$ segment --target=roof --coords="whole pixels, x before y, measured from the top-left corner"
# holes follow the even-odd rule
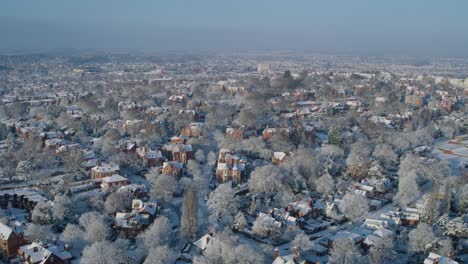
[[[274,155],[273,155],[275,159],[282,160],[286,157],[287,154],[283,152],[274,152]]]
[[[32,262],[41,264],[46,263],[50,256],[53,255],[63,260],[71,259],[72,257],[70,253],[64,249],[63,245],[58,244],[54,245],[52,244],[45,246],[41,243],[34,242],[27,245],[21,246],[19,250],[23,252],[26,258],[30,257]]]
[[[432,264],[437,263],[434,261],[438,260],[437,264],[458,264],[458,262],[451,259],[447,257],[441,256],[435,253],[431,252],[428,257],[424,260],[424,264]]]
[[[127,181],[128,179],[120,175],[116,174],[114,174],[114,175],[102,178],[102,181],[108,183],[118,182]]]
[[[193,243],[193,245],[194,245],[199,248],[199,249],[204,250],[206,249],[208,245],[213,244],[214,239],[211,235],[207,234],[203,236],[198,240]]]
[[[112,163],[107,163],[109,164],[104,164],[98,165],[92,168],[92,170],[99,172],[116,172],[120,170],[119,165],[116,165]]]
[[[13,233],[13,229],[10,227],[0,222],[0,240],[8,240],[12,233]]]

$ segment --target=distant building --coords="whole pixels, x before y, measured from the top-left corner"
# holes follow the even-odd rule
[[[192,123],[182,129],[181,134],[182,135],[188,137],[200,137],[202,134],[203,127],[203,123],[195,122]]]
[[[416,95],[407,95],[405,98],[405,103],[408,105],[412,105],[416,107],[421,107],[422,105],[422,101],[423,101],[421,97]]]

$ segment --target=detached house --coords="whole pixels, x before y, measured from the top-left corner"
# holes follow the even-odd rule
[[[3,260],[8,260],[14,257],[15,256],[18,249],[22,244],[23,246],[23,237],[22,233],[17,230],[16,229],[4,224],[0,222],[0,251]]]
[[[262,135],[263,139],[266,141],[270,140],[274,135],[278,133],[284,136],[285,137],[290,138],[291,136],[291,129],[286,127],[287,128],[267,128],[263,130]]]
[[[90,175],[91,179],[100,179],[117,174],[121,171],[120,170],[119,166],[112,163],[105,164],[101,164],[99,161],[97,165],[91,169]]]
[[[114,174],[114,175],[102,178],[101,181],[102,181],[101,186],[102,189],[117,188],[128,184],[128,179],[120,175],[116,174]]]
[[[152,223],[160,209],[160,205],[156,202],[144,202],[138,199],[132,200],[132,210],[130,213],[124,212],[120,212],[116,213],[114,225],[117,233],[126,237],[134,238],[142,231]]]
[[[65,244],[66,245],[59,244],[55,239],[51,243],[35,242],[27,245],[21,246],[18,250],[18,254],[25,263],[32,264],[70,264],[72,256],[69,251],[69,247]]]
[[[164,162],[163,164],[162,173],[165,174],[174,176],[179,178],[182,177],[183,173],[184,166],[183,163],[176,161],[170,161],[168,162]]]
[[[189,145],[169,143],[169,144],[164,145],[161,150],[162,154],[172,161],[178,161],[178,162],[186,164],[188,160],[193,159],[193,150],[191,145]]]
[[[163,158],[162,157],[162,152],[159,150],[152,150],[150,149],[147,146],[136,148],[136,152],[139,157],[143,160],[143,165],[147,167],[153,167],[160,166],[162,163]]]
[[[273,155],[272,159],[272,163],[276,165],[281,165],[287,158],[287,154],[283,152],[274,152]]]
[[[202,134],[203,127],[203,123],[195,122],[194,122],[182,129],[181,134],[182,135],[188,137],[200,137]]]
[[[241,183],[245,172],[245,168],[247,161],[246,157],[241,157],[233,152],[229,150],[225,149],[221,149],[218,158],[218,162],[216,170],[216,178],[219,183],[223,183],[231,181],[236,184]]]

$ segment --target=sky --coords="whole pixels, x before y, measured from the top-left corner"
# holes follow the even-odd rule
[[[70,49],[87,49],[107,51],[211,51],[215,52],[270,51],[300,51],[364,55],[388,55],[450,57],[468,57],[468,0],[274,0],[134,0],[0,0],[0,50]]]

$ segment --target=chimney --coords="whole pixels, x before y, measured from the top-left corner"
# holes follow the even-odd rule
[[[206,238],[206,244],[208,244],[210,240],[211,236],[209,235],[207,235]]]
[[[298,249],[295,245],[293,248],[294,260],[295,263],[299,263],[299,254]]]
[[[52,245],[56,245],[57,244],[57,240],[54,236],[54,238],[52,238]]]
[[[70,251],[70,247],[67,243],[66,245],[65,243],[64,248],[66,251]]]
[[[448,258],[452,259],[453,261],[454,256],[454,252],[452,251],[448,253]]]
[[[276,247],[274,250],[274,255],[273,259],[275,260],[279,255],[279,249]]]

